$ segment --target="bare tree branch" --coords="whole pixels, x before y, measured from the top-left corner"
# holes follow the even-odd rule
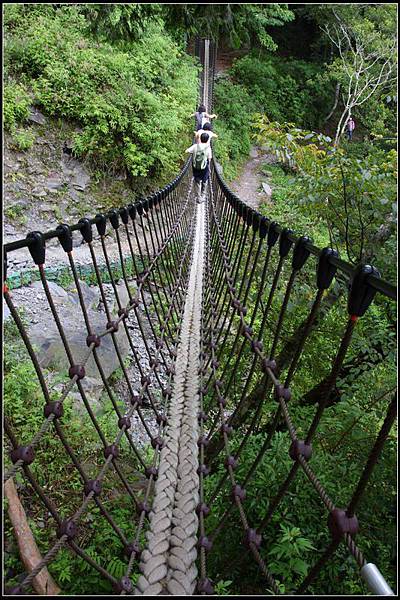
[[[333,45],[338,51],[341,64],[346,79],[347,97],[342,95],[343,105],[343,110],[338,122],[334,144],[337,147],[346,125],[347,117],[351,115],[354,108],[363,104],[372,96],[389,85],[397,83],[397,76],[392,73],[396,71],[396,41],[393,42],[389,48],[381,45],[381,38],[368,31],[364,36],[341,18],[334,6],[332,6],[332,11],[336,21],[332,26],[321,27]],[[326,119],[330,118],[337,106],[338,92],[336,93],[334,108]]]

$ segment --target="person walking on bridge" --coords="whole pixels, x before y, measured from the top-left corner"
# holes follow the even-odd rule
[[[211,148],[209,142],[209,133],[203,132],[200,137],[200,141],[189,147],[185,152],[192,154],[192,167],[196,190],[196,198],[198,203],[204,202],[204,195],[209,175],[209,163],[211,159]]]
[[[210,119],[217,118],[217,115],[207,113],[206,110],[205,106],[201,104],[200,106],[199,104],[198,110],[190,115],[191,117],[195,117],[195,123],[196,131],[202,129],[203,125],[208,122],[209,122]]]
[[[210,146],[211,150],[211,154],[210,161],[212,157],[211,139],[215,139],[219,136],[213,132],[211,123],[208,122],[204,124],[203,128],[199,130],[194,132],[195,136],[195,143],[200,143],[201,135],[204,133],[208,134],[209,138],[208,142],[206,143]]]

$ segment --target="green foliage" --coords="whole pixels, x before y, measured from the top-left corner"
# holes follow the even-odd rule
[[[3,91],[3,120],[5,129],[11,131],[15,129],[16,125],[25,121],[29,115],[29,108],[31,104],[31,98],[25,86],[14,82],[10,82],[5,85]]]
[[[35,140],[35,135],[33,131],[29,129],[19,129],[13,134],[11,143],[12,147],[18,151],[27,151],[32,147]]]
[[[294,170],[284,164],[263,166],[273,189],[272,202],[260,207],[260,212],[303,235],[310,235],[317,246],[330,246],[329,229],[335,228],[340,250],[345,256],[346,248],[340,220],[335,213],[306,200],[307,174],[314,191],[320,184],[330,196],[339,215],[344,215],[339,180],[322,178],[325,168],[343,165],[347,188],[357,194],[371,193],[371,205],[364,195],[362,205],[369,217],[374,219],[369,235],[365,236],[366,248],[373,249],[383,277],[393,279],[394,234],[380,247],[371,236],[390,215],[379,211],[381,195],[395,194],[395,155],[382,151],[375,143],[351,144],[333,154],[329,138],[322,134],[302,130],[291,123],[271,123],[265,117],[256,121],[256,131],[263,133],[254,140],[265,149],[287,153],[294,161]],[[326,410],[313,442],[312,468],[336,506],[347,506],[384,419],[388,404],[396,387],[396,348],[394,307],[377,295],[374,304],[358,324],[346,357],[346,368],[336,383],[337,397],[335,403]],[[293,593],[310,567],[316,563],[331,541],[326,525],[327,513],[304,474],[299,472],[263,534],[262,557],[273,574],[282,593]],[[396,428],[394,427],[356,515],[364,526],[356,540],[368,560],[377,562],[388,582],[394,587],[395,494],[396,487],[395,464]],[[338,281],[333,287],[338,297],[317,329],[313,331],[305,347],[291,385],[290,414],[300,440],[305,435],[315,413],[316,405],[305,405],[304,398],[329,372],[346,325],[347,289]],[[285,479],[292,465],[288,455],[290,439],[285,426],[281,424],[254,476],[246,485],[245,510],[250,526],[257,526],[266,515],[272,499]],[[260,589],[263,581],[252,559],[240,551],[242,534],[234,507],[214,545],[209,564],[210,573],[232,578],[232,589],[238,594],[247,594]],[[358,568],[343,544],[308,591],[312,594],[366,594]],[[302,277],[293,288],[275,355],[279,357],[286,342],[308,315],[315,295],[315,259],[310,257],[303,270]],[[275,402],[266,395],[257,433],[250,436],[235,473],[238,484],[242,481],[267,436],[276,408]],[[226,381],[233,376],[228,408],[232,410],[241,392],[240,384],[248,375],[252,358],[250,350],[242,355],[239,366],[230,350],[235,334],[233,329],[222,353],[221,364],[230,363],[224,372]],[[284,268],[282,287],[276,290],[262,340],[265,348],[269,348],[281,306],[290,271]],[[222,517],[229,501],[229,487],[218,494],[207,522],[212,530]],[[357,233],[360,223],[356,204],[348,207],[351,249],[356,252],[361,238]],[[220,470],[206,479],[206,499],[212,494],[224,470]],[[233,455],[243,437],[246,427],[239,425],[229,450]],[[248,295],[246,305],[250,315],[259,291],[256,284]],[[363,171],[368,163],[372,179],[387,172],[391,175],[378,179],[369,187],[369,174],[363,181]],[[266,387],[261,377],[250,394],[259,386],[260,395]],[[297,540],[306,545],[304,551],[296,548]],[[239,279],[245,277],[243,264],[239,269]],[[254,320],[254,330],[258,331],[260,318]],[[369,213],[378,202],[377,215]],[[285,377],[287,367],[280,375],[281,382]],[[269,266],[273,274],[275,262]]]
[[[77,156],[87,156],[100,168],[126,169],[132,178],[151,177],[165,181],[179,169],[182,154],[190,134],[191,126],[188,116],[192,111],[197,91],[197,71],[191,58],[182,54],[178,47],[157,23],[146,24],[146,35],[138,41],[126,44],[120,49],[107,42],[94,40],[87,33],[88,24],[84,16],[76,7],[67,6],[50,14],[32,14],[13,23],[13,29],[9,28],[5,50],[10,73],[28,82],[35,96],[35,102],[47,114],[60,116],[79,123],[82,131],[74,137],[74,151]],[[10,125],[16,120],[18,101],[8,107],[9,91],[5,98],[7,121]]]
[[[265,563],[277,580],[283,593],[292,594],[311,567],[321,556],[330,542],[330,536],[327,526],[327,512],[301,468],[265,530],[260,551]],[[367,433],[371,428],[376,433],[380,425],[384,403],[376,411],[368,414],[360,427],[362,434],[358,438],[347,436],[332,457],[333,440],[343,433],[342,417],[345,409],[340,404],[327,410],[327,414],[313,443],[312,468],[336,506],[345,506],[349,500],[363,468],[371,440]],[[376,469],[364,500],[356,513],[363,527],[356,539],[367,559],[373,562],[379,555],[379,567],[392,586],[396,574],[390,565],[391,547],[390,539],[395,539],[394,495],[396,486],[394,469],[395,457],[394,442],[389,443]],[[250,553],[244,553],[242,544],[243,532],[238,522],[238,513],[234,506],[221,534],[214,541],[213,551],[208,558],[208,572],[228,573],[236,594],[245,594],[260,588],[264,581]],[[257,526],[265,516],[270,504],[293,464],[288,455],[290,440],[288,433],[279,432],[274,435],[269,449],[262,460],[255,475],[246,485],[245,511],[250,526]],[[359,569],[342,544],[310,588],[310,594],[349,593],[364,594],[365,590],[359,576]],[[235,474],[236,481],[242,481],[265,439],[267,432],[251,435],[241,455]],[[213,505],[213,509],[207,519],[207,524],[211,529],[218,523],[227,507],[229,492],[229,485],[219,493]],[[291,409],[292,418],[300,433],[311,421],[314,411],[294,404]],[[224,470],[222,464],[220,470],[206,479],[206,498],[213,491]],[[263,409],[264,414],[275,414],[276,406],[273,401],[267,401]],[[232,443],[232,448],[238,448],[243,433],[239,431]],[[379,490],[379,481],[384,482],[384,492]],[[385,529],[375,525],[379,522],[385,522]],[[360,412],[364,412],[359,403]],[[354,409],[355,400],[351,403]]]
[[[26,223],[27,219],[26,212],[26,208],[21,204],[15,204],[8,207],[4,209],[4,214],[6,218],[13,222],[16,222],[22,225]]]
[[[215,131],[218,135],[218,139],[215,143],[217,161],[221,162],[224,168],[224,177],[228,180],[232,179],[236,174],[236,167],[244,157],[248,155],[251,146],[250,135],[251,118],[253,107],[252,99],[243,86],[234,85],[228,80],[223,80],[216,85],[215,94],[216,111],[219,117],[215,122]]]
[[[80,5],[80,11],[87,17],[91,31],[98,36],[102,36],[106,40],[118,41],[123,43],[138,40],[144,36],[149,26],[155,22],[161,24],[161,17],[162,5],[154,3],[150,4],[140,4],[136,3],[124,4],[93,4]]]
[[[272,3],[274,4],[209,4],[205,7],[201,4],[184,4],[164,5],[164,18],[169,29],[174,31],[179,30],[190,36],[208,37],[215,40],[224,39],[231,47],[236,48],[253,43],[272,49],[277,47],[271,35],[271,27],[280,27],[294,18],[293,12],[289,10],[287,4]]]
[[[249,153],[252,139],[252,123],[256,112],[264,113],[272,120],[293,121],[304,126],[315,126],[323,117],[330,86],[318,87],[318,82],[321,75],[321,68],[313,64],[298,60],[277,58],[268,53],[252,53],[235,61],[227,77],[220,77],[215,86],[215,110],[219,118],[215,123],[215,130],[219,136],[216,146],[216,156],[223,166],[226,180],[232,180],[237,174],[237,169]]]
[[[245,86],[253,101],[254,110],[265,113],[273,120],[294,121],[301,126],[315,126],[321,116],[321,110],[325,103],[328,90],[316,86],[315,82],[321,71],[319,66],[299,60],[278,58],[266,53],[252,53],[235,61],[230,73],[234,82]]]
[[[301,530],[297,527],[286,527],[283,523],[280,527],[282,534],[275,545],[273,545],[268,553],[270,558],[269,567],[272,574],[282,577],[285,585],[286,594],[297,585],[307,574],[310,565],[304,559],[305,555],[311,550],[315,550],[310,541],[301,536]]]
[[[322,5],[310,9],[310,13],[320,26],[324,38],[331,46],[331,55],[325,71],[326,77],[342,87],[336,111],[333,116],[337,130],[335,144],[339,143],[348,115],[351,113],[366,132],[374,131],[377,126],[379,133],[396,131],[396,110],[397,98],[390,107],[386,101],[388,97],[392,100],[396,96],[397,78],[396,72],[397,62],[396,34],[397,30],[397,12],[394,6],[387,4],[364,5],[351,3],[339,5]]]
[[[214,591],[216,595],[229,595],[230,591],[230,587],[232,583],[232,581],[228,580],[222,580],[217,582],[214,586]]]
[[[289,193],[307,217],[323,220],[330,237],[330,245],[345,253],[350,262],[377,262],[386,263],[385,276],[390,277],[393,271],[390,265],[390,257],[386,253],[386,247],[381,245],[381,241],[389,239],[395,234],[397,187],[397,154],[394,149],[387,153],[373,146],[366,156],[347,154],[345,149],[336,149],[329,143],[330,138],[314,132],[302,130],[290,123],[281,124],[269,121],[264,115],[255,120],[256,139],[259,144],[265,144],[284,159],[290,160],[297,173],[297,184]]]

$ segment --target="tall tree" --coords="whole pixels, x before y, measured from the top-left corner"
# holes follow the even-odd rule
[[[308,11],[319,24],[326,40],[331,44],[332,52],[329,70],[336,84],[335,102],[328,118],[333,114],[338,105],[341,109],[336,127],[335,146],[339,144],[348,119],[358,107],[366,106],[371,99],[390,93],[396,88],[397,80],[396,68],[397,64],[397,11],[395,5],[385,4],[361,4],[327,5],[309,7]]]
[[[331,25],[327,25],[324,30],[334,46],[338,49],[339,57],[334,64],[338,79],[342,86],[342,94],[343,108],[336,128],[335,145],[339,143],[340,138],[344,131],[348,119],[355,108],[364,104],[369,98],[385,89],[389,89],[395,85],[397,81],[396,65],[397,61],[396,49],[397,44],[396,36],[388,35],[379,28],[379,24],[374,22],[367,18],[359,21],[350,21],[332,5],[332,11],[336,21]]]
[[[190,36],[199,35],[217,40],[223,37],[235,48],[253,43],[263,46],[272,50],[276,49],[276,45],[267,29],[273,26],[281,26],[285,23],[294,19],[294,13],[288,9],[288,5],[279,3],[267,4],[180,4],[164,5],[164,13],[167,26],[175,28],[180,27]]]

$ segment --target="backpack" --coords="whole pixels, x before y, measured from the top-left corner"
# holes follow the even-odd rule
[[[208,147],[200,148],[198,144],[196,150],[193,155],[192,164],[194,169],[198,170],[202,170],[206,168],[207,164],[207,148]]]

